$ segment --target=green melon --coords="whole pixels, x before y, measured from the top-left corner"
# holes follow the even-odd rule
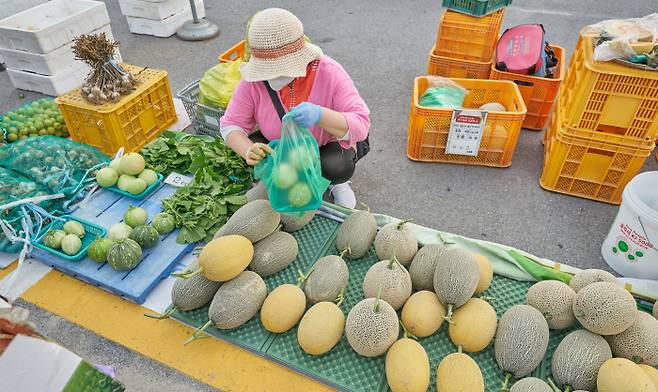
[[[599,369],[603,363],[612,358],[612,353],[608,344],[604,338],[585,330],[577,330],[564,337],[555,350],[552,359],[552,375],[558,387],[564,388],[569,386],[571,390],[579,389],[588,390],[594,390],[596,387],[596,382]]]
[[[585,269],[587,270],[582,270],[575,274],[570,281],[569,286],[576,292],[580,291],[581,289],[590,284],[598,282],[608,282],[615,283],[616,279],[613,275],[606,271],[598,269]]]
[[[286,232],[276,231],[254,244],[254,254],[248,268],[257,273],[262,277],[266,277],[282,270],[292,263],[297,257],[299,250],[297,240],[290,234]]]
[[[433,282],[434,289],[439,299],[447,308],[446,320],[450,320],[453,310],[465,304],[473,295],[477,287],[479,279],[479,269],[478,264],[473,253],[465,249],[456,247],[448,250],[440,255],[435,270]]]
[[[527,377],[520,380],[514,384],[510,390],[510,392],[554,392],[553,390],[547,383],[540,379],[532,377]]]
[[[267,288],[262,278],[254,272],[250,271],[244,271],[232,280],[226,282],[219,288],[214,296],[208,311],[209,318],[213,325],[220,329],[231,329],[236,328],[244,324],[254,317],[261,307],[267,295]]]
[[[386,302],[380,299],[374,298],[366,298],[355,305],[350,311],[347,318],[345,326],[345,333],[348,342],[354,351],[360,355],[367,357],[375,357],[384,354],[397,339],[399,334],[399,322],[397,314],[393,308]]]
[[[554,280],[544,280],[536,283],[528,289],[526,296],[526,303],[540,311],[546,319],[550,329],[564,329],[569,327],[574,324],[576,320],[573,311],[573,302],[576,295],[575,291],[568,285],[560,281]]]
[[[334,255],[328,255],[317,260],[304,283],[304,291],[307,298],[311,304],[327,301],[328,302],[334,302],[342,292],[343,294],[347,288],[349,277],[349,271],[345,262],[340,256]]]
[[[223,282],[215,282],[207,279],[201,273],[188,278],[177,278],[173,284],[171,294],[172,303],[179,311],[189,311],[197,309],[205,305],[211,301],[219,288]]]
[[[153,227],[149,225],[141,225],[134,227],[130,234],[129,238],[135,241],[143,248],[150,248],[154,246],[158,243],[159,239],[159,234],[157,230]]]
[[[317,212],[317,210],[305,211],[302,216],[295,214],[281,214],[281,218],[282,230],[288,232],[294,232],[299,230],[308,224],[313,219]]]
[[[129,270],[134,268],[141,262],[142,250],[138,243],[131,239],[127,238],[127,239],[118,240],[113,243],[108,250],[107,257],[108,264],[117,270]]]
[[[433,283],[434,277],[434,273],[436,269],[436,264],[439,259],[439,256],[447,250],[446,246],[442,244],[428,244],[419,249],[415,255],[409,267],[409,273],[411,277],[413,288],[418,291],[425,290],[433,291],[434,289]]]
[[[637,320],[627,329],[619,334],[605,337],[610,346],[615,357],[620,357],[625,358],[637,363],[652,366],[658,366],[658,321],[648,313],[642,312],[638,312]]]
[[[407,225],[405,221],[398,223],[391,223],[387,224],[378,232],[374,241],[374,245],[377,256],[381,260],[391,260],[395,257],[403,266],[408,267],[412,260],[418,250],[418,243],[415,234],[411,228]]]
[[[336,240],[336,246],[339,252],[347,250],[345,257],[349,259],[357,259],[362,257],[370,250],[377,233],[377,224],[373,215],[367,211],[356,211],[345,218],[338,230]]]
[[[281,218],[280,214],[272,209],[269,201],[258,199],[250,202],[239,208],[217,232],[214,237],[215,238],[232,234],[242,235],[254,243],[259,241],[271,234],[278,228]]]
[[[621,286],[615,283],[607,282],[598,282],[587,285],[578,292],[574,300],[573,307],[574,315],[583,327],[594,333],[601,335],[613,335],[618,334],[624,331],[628,328],[636,321],[638,313],[635,300],[632,295]]]
[[[385,260],[374,264],[369,269],[364,277],[363,286],[364,298],[376,298],[381,286],[381,299],[385,301],[396,310],[400,309],[411,295],[412,289],[411,279],[406,269],[401,265],[393,261]]]

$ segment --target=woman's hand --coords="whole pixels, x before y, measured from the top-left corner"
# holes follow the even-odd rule
[[[264,159],[266,154],[270,154],[274,152],[269,145],[261,143],[253,143],[246,151],[244,155],[245,160],[248,165],[254,166],[259,163],[263,159]]]
[[[293,118],[296,123],[300,126],[309,129],[313,126],[319,123],[322,117],[323,110],[321,106],[317,105],[307,102],[303,102],[294,108],[294,114]]]

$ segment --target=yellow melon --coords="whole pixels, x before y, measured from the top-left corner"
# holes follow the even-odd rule
[[[440,327],[444,319],[445,313],[445,309],[434,292],[424,290],[415,293],[407,300],[402,309],[401,316],[402,323],[408,332],[417,337],[426,337],[435,333]]]
[[[306,298],[304,293],[298,286],[290,284],[284,284],[275,288],[266,298],[261,309],[260,316],[263,327],[270,332],[277,333],[282,333],[287,331],[296,325],[304,313],[306,304]]]
[[[464,305],[456,310],[452,317],[452,322],[449,326],[449,337],[456,346],[461,346],[464,351],[471,352],[478,352],[487,347],[495,335],[497,324],[497,319],[495,309],[487,302],[478,298],[473,298]]]
[[[620,358],[612,358],[604,363],[599,370],[597,381],[597,388],[599,392],[657,392],[650,377],[644,372],[642,368],[628,359]]]
[[[436,386],[437,392],[484,392],[484,380],[480,369],[476,362],[471,357],[466,354],[460,353],[452,353],[445,357],[440,363],[437,369],[436,380]]]
[[[493,278],[493,271],[492,266],[490,262],[487,257],[481,254],[475,253],[475,259],[478,264],[480,274],[477,286],[475,292],[476,294],[480,294],[487,290],[489,287]]]
[[[311,307],[302,318],[297,333],[298,342],[303,351],[311,355],[321,355],[331,350],[338,342],[341,338],[344,330],[345,322],[344,314],[336,304],[331,302],[319,302]]]
[[[209,280],[221,282],[230,280],[236,277],[245,270],[251,261],[254,253],[254,248],[251,242],[245,237],[238,235],[229,235],[216,238],[205,245],[199,255],[199,264],[204,275]]]
[[[389,349],[386,356],[385,365],[385,369],[387,381],[392,392],[425,392],[429,386],[430,380],[430,365],[428,355],[422,346],[414,340],[407,338],[403,338],[394,343]]]

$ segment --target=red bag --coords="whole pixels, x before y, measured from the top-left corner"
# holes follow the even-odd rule
[[[502,71],[526,75],[531,75],[543,77],[546,76],[545,30],[541,24],[523,24],[507,29],[500,38],[496,47],[496,68]]]

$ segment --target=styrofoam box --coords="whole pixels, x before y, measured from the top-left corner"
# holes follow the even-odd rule
[[[129,29],[132,33],[139,34],[150,35],[160,37],[168,37],[176,33],[177,30],[187,21],[192,19],[191,7],[187,7],[185,10],[166,19],[157,21],[142,18],[126,17],[128,23]],[[197,0],[195,1],[198,17],[203,19],[205,16],[205,9],[203,4],[203,0]]]
[[[156,20],[163,20],[171,16],[190,8],[190,4],[188,0],[167,0],[160,2],[152,2],[144,0],[119,0],[119,3],[122,14],[126,16]]]
[[[4,19],[0,21],[0,47],[10,49],[20,50],[43,54],[48,53],[71,42],[75,36],[89,33],[110,23],[109,15],[103,2],[88,0],[53,0]]]
[[[72,42],[46,54],[37,54],[23,51],[8,49],[0,49],[0,54],[5,60],[6,67],[15,70],[26,71],[44,75],[55,75],[68,69],[75,66],[79,61],[75,60],[72,48]],[[109,40],[114,40],[110,24],[103,27],[92,32],[91,34],[99,34],[104,32]]]
[[[0,0],[0,19],[2,19],[38,5],[44,3],[49,0]]]

